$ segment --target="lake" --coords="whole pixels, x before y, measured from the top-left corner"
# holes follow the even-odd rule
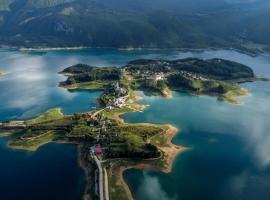
[[[191,149],[179,155],[174,163],[172,174],[167,174],[146,170],[127,170],[123,175],[137,200],[168,199],[205,199],[209,200],[246,199],[270,199],[270,104],[270,82],[256,82],[241,85],[250,91],[251,95],[239,98],[245,103],[242,107],[218,101],[215,97],[203,96],[194,96],[183,93],[173,92],[173,99],[165,99],[161,97],[141,95],[145,97],[139,102],[150,105],[143,113],[131,113],[124,116],[127,121],[136,122],[169,123],[179,128],[181,132],[172,140],[176,144],[192,147]],[[24,52],[1,49],[0,54],[0,70],[9,73],[4,77],[0,78],[0,97],[1,101],[0,114],[0,121],[32,118],[51,108],[60,107],[67,114],[85,111],[97,106],[96,98],[101,92],[95,91],[70,91],[58,87],[58,83],[66,78],[56,73],[71,65],[78,63],[85,63],[98,66],[122,66],[132,59],[143,58],[162,58],[173,59],[191,57],[196,57],[205,59],[217,57],[235,61],[251,66],[257,75],[270,77],[270,56],[266,54],[253,57],[235,51],[223,50],[216,50],[188,52],[161,50],[147,50],[121,51],[110,49],[88,49],[69,51],[48,51]],[[7,200],[24,199],[80,199],[84,189],[83,171],[77,165],[76,149],[75,145],[49,144],[44,146],[34,153],[30,153],[10,150],[6,146],[7,138],[0,138],[0,157],[1,161],[0,184],[1,199]]]

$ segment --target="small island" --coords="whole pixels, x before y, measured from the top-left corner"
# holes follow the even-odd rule
[[[52,109],[33,119],[22,121],[12,121],[0,123],[0,130],[11,133],[8,145],[12,148],[22,150],[35,151],[41,146],[50,142],[72,143],[78,144],[79,160],[80,165],[85,171],[87,183],[84,199],[132,199],[132,195],[122,176],[123,171],[129,168],[149,168],[169,173],[175,158],[178,153],[188,148],[172,144],[171,141],[178,129],[168,124],[127,123],[120,116],[126,113],[142,111],[145,106],[135,102],[138,98],[135,91],[140,90],[155,95],[161,95],[170,99],[172,90],[183,91],[199,95],[199,94],[216,95],[219,99],[234,103],[239,103],[236,97],[248,93],[236,83],[256,80],[254,73],[249,67],[233,62],[220,59],[203,60],[192,58],[179,60],[135,60],[122,67],[96,67],[83,64],[79,64],[66,68],[60,73],[67,76],[67,80],[58,84],[62,87],[72,90],[76,89],[103,90],[102,94],[98,98],[101,107],[84,113],[78,113],[71,115],[64,115],[59,108]]]

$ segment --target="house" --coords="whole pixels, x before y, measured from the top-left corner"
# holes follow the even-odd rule
[[[103,155],[103,151],[100,145],[101,144],[97,144],[95,147],[95,154],[97,157],[101,157]]]
[[[120,108],[124,106],[127,98],[129,96],[124,96],[126,97],[120,97],[115,100],[113,104],[113,106],[118,107]]]

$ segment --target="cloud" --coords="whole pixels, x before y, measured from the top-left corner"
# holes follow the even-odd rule
[[[149,172],[145,171],[143,171],[143,177],[144,175],[143,181],[140,185],[137,192],[138,196],[137,198],[139,199],[156,200],[174,200],[179,199],[175,196],[176,197],[169,197],[165,191],[163,190],[158,178],[153,176],[150,176]]]

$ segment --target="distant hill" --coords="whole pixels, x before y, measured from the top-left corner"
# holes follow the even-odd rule
[[[233,3],[227,0],[153,0],[0,0],[0,44],[30,47],[55,47],[78,46],[107,47],[120,47],[185,48],[226,47],[231,47],[242,48],[242,44],[252,42],[266,45],[270,45],[270,39],[269,34],[270,28],[268,24],[270,9],[270,5],[267,1],[261,0],[258,2],[241,2]]]

